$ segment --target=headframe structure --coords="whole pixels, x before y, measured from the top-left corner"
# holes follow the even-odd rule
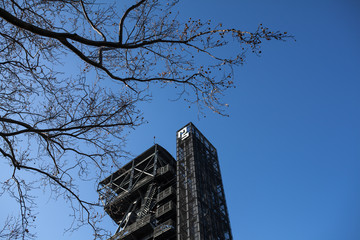
[[[98,191],[106,212],[118,225],[116,232],[109,240],[148,240],[152,239],[185,240],[232,240],[230,225],[216,149],[193,124],[189,123],[178,131],[176,135],[177,155],[177,162],[162,146],[156,144],[99,183]]]
[[[159,239],[164,239],[175,240],[176,202],[175,203],[176,191],[176,160],[160,145],[156,144],[102,181],[100,182],[98,190],[106,212],[118,225],[116,232],[109,240]]]

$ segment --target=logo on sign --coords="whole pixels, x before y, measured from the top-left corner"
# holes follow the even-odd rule
[[[186,127],[182,129],[178,132],[178,138],[182,138],[180,139],[183,140],[189,136],[189,132],[187,131],[187,127]]]

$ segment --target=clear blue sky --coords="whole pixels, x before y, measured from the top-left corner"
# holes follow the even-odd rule
[[[296,36],[296,42],[270,42],[264,45],[262,57],[249,57],[247,63],[236,70],[237,89],[228,92],[225,98],[229,106],[229,119],[208,113],[206,118],[198,118],[195,108],[188,109],[185,104],[168,102],[169,96],[155,97],[155,101],[145,107],[145,116],[151,123],[137,129],[128,146],[140,153],[144,148],[151,145],[155,134],[158,142],[175,154],[175,131],[191,120],[208,138],[218,150],[233,235],[235,240],[360,240],[360,39],[360,1],[306,0],[300,1],[278,0],[273,1],[257,0],[241,0],[203,1],[182,1],[182,6],[187,7],[186,14],[220,22],[229,27],[244,29],[254,29],[260,23],[272,28],[290,32]]]
[[[234,240],[360,240],[360,43],[360,2],[356,0],[305,0],[301,1],[281,0],[224,0],[220,1],[208,0],[182,0],[180,15],[187,17],[209,19],[222,23],[227,27],[254,30],[260,22],[275,30],[287,31],[296,36],[296,42],[269,42],[264,45],[262,57],[250,56],[245,65],[236,69],[235,74],[237,88],[227,92],[223,100],[230,105],[228,112],[231,117],[222,117],[209,112],[205,118],[199,118],[196,106],[189,109],[183,102],[170,102],[173,92],[164,90],[156,90],[153,94],[154,100],[141,106],[149,123],[138,128],[129,137],[128,148],[134,155],[139,154],[153,144],[153,138],[175,156],[175,132],[189,121],[193,122],[213,144],[218,151]],[[91,239],[84,231],[63,236],[63,224],[69,221],[66,213],[54,210],[63,209],[62,203],[44,201],[38,221],[39,239]],[[89,184],[86,194],[92,195],[95,188],[94,184]]]

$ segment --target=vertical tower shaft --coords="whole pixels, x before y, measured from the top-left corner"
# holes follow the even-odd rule
[[[190,123],[177,132],[177,229],[177,239],[180,240],[231,240],[232,238],[227,208],[216,149],[212,145],[192,123]]]

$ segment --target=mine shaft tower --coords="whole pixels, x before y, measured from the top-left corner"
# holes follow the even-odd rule
[[[154,239],[159,240],[163,239],[174,240],[232,240],[230,225],[216,149],[193,124],[189,123],[178,131],[176,136],[177,156],[177,162],[162,146],[156,144],[105,179],[100,182],[98,192],[108,214],[118,225],[116,232],[109,240],[147,240]]]

